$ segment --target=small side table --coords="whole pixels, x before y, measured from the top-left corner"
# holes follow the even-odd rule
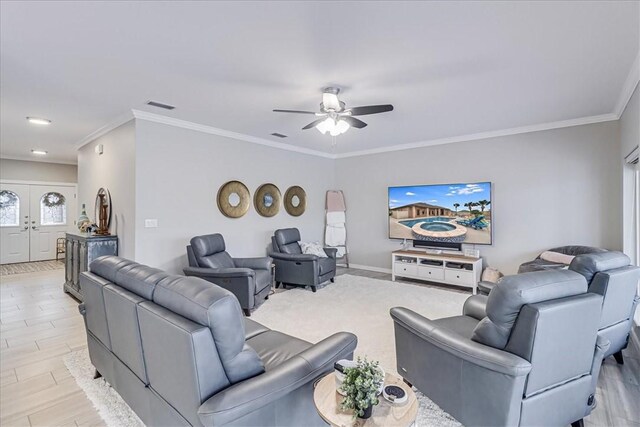
[[[335,374],[332,372],[321,379],[314,388],[314,402],[317,410],[322,419],[330,425],[336,427],[354,426],[359,427],[385,426],[408,427],[415,421],[419,405],[415,393],[398,376],[386,373],[384,383],[385,385],[395,385],[401,387],[408,394],[408,400],[402,404],[393,404],[389,402],[381,395],[379,397],[380,403],[374,407],[372,416],[368,419],[353,419],[353,411],[343,411],[340,406],[344,397],[336,391]]]

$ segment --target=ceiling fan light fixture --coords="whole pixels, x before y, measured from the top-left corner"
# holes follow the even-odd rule
[[[323,134],[325,134],[333,129],[335,125],[334,121],[332,118],[328,117],[328,118],[316,125],[316,129],[322,133]]]
[[[323,121],[319,123],[316,127],[322,134],[326,134],[328,131],[331,136],[337,136],[342,134],[346,132],[350,127],[349,123],[344,120],[336,120],[332,118],[328,118]]]

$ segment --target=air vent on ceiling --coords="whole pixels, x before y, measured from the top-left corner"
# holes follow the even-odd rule
[[[171,110],[175,109],[175,107],[170,105],[154,101],[148,101],[147,104],[148,105],[155,107],[162,108],[167,110]]]
[[[273,133],[270,135],[280,138],[285,138],[288,136],[280,133]]]

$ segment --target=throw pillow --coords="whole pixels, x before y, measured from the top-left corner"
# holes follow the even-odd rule
[[[300,246],[303,254],[309,254],[318,256],[323,258],[328,257],[323,248],[318,242],[314,242],[308,243],[299,241],[298,243]]]
[[[503,276],[503,275],[500,271],[496,269],[491,267],[487,267],[484,271],[481,279],[482,281],[486,281],[494,283],[498,283],[499,281]]]
[[[576,256],[566,255],[561,253],[550,251],[544,251],[540,256],[540,258],[546,261],[562,264],[569,265]]]

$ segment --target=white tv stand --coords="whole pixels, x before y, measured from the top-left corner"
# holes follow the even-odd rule
[[[471,288],[474,295],[477,291],[477,284],[480,280],[482,271],[482,258],[475,258],[454,254],[431,254],[423,251],[409,250],[400,250],[392,252],[392,278],[394,282],[397,276]]]

